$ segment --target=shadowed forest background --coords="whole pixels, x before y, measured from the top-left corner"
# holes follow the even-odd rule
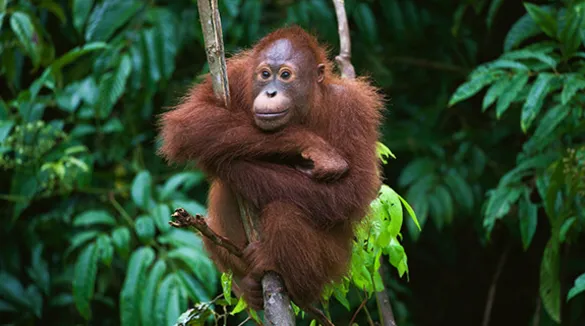
[[[345,4],[351,32],[352,61],[358,75],[368,75],[388,98],[381,140],[397,156],[384,164],[384,180],[412,205],[423,228],[421,232],[405,217],[402,242],[408,258],[409,275],[401,277],[388,263],[384,275],[398,325],[480,325],[488,317],[490,325],[585,325],[585,91],[585,5],[583,1],[425,0],[346,0]],[[205,213],[207,185],[203,174],[187,166],[168,166],[157,154],[156,119],[208,71],[195,0],[118,0],[0,0],[0,322],[7,325],[172,325],[182,312],[221,293],[220,277],[194,233],[169,228],[171,211],[182,206],[192,213]],[[330,46],[332,56],[339,52],[337,22],[330,0],[295,1],[219,0],[227,57],[248,46],[275,28],[294,23],[304,27]],[[331,318],[341,326],[349,322],[363,299],[357,289],[349,292],[347,306],[331,300]],[[369,324],[364,310],[354,320],[360,325]],[[376,316],[376,301],[367,300],[367,310]],[[234,316],[227,325],[237,325],[246,317]],[[137,288],[145,292],[137,298]]]

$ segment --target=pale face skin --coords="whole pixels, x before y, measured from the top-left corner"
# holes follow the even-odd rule
[[[292,43],[286,39],[281,39],[274,42],[265,49],[258,58],[258,64],[254,73],[254,85],[253,90],[255,98],[253,105],[253,110],[255,122],[258,127],[267,131],[278,129],[288,124],[292,119],[306,114],[309,109],[308,100],[311,88],[315,82],[322,82],[323,65],[315,63],[311,55],[304,51],[294,48]]]

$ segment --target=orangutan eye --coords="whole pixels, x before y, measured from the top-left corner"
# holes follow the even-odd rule
[[[288,71],[283,71],[281,74],[281,78],[285,80],[289,79],[291,75],[292,74]]]
[[[261,72],[261,75],[263,79],[267,79],[270,78],[271,75],[269,71],[265,70]]]

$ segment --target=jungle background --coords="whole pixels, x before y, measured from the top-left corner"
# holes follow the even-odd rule
[[[408,258],[408,276],[401,277],[388,263],[384,271],[397,325],[585,325],[585,163],[585,48],[585,6],[583,1],[425,0],[346,0],[346,7],[351,31],[352,61],[359,75],[368,75],[388,98],[381,141],[397,156],[384,165],[385,183],[404,196],[416,212],[422,231],[405,218],[401,239]],[[182,312],[221,293],[220,276],[204,253],[199,238],[191,232],[169,228],[168,222],[173,208],[182,207],[193,213],[205,213],[207,184],[201,172],[185,166],[168,166],[155,154],[157,117],[208,71],[195,0],[0,0],[0,323],[8,325],[172,325]],[[326,0],[219,0],[227,56],[250,45],[274,28],[295,23],[313,32],[338,54],[337,22],[332,4]],[[350,320],[361,302],[359,291],[349,292],[347,305],[331,301],[331,317],[342,326]],[[354,322],[367,326],[369,318],[361,311]],[[366,306],[375,318],[376,300],[368,300]],[[228,324],[237,325],[242,319],[235,315]],[[134,295],[140,287],[145,292],[141,298]]]

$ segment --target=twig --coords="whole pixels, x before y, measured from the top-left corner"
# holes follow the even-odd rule
[[[252,319],[252,317],[250,316],[246,318],[243,322],[238,325],[238,326],[242,326],[246,324],[244,323],[246,323]]]
[[[492,308],[495,297],[495,294],[498,280],[502,271],[505,262],[509,251],[509,247],[507,247],[504,252],[501,256],[498,263],[495,274],[494,274],[490,288],[488,293],[488,297],[483,317],[482,326],[488,326],[490,321]]]
[[[378,271],[384,287],[382,291],[376,292],[376,299],[381,320],[381,324],[385,326],[396,326],[395,318],[393,312],[390,302],[386,287],[384,284],[384,274],[386,274],[386,266],[382,257],[380,257],[380,268]]]
[[[344,4],[344,0],[333,0],[334,5],[338,23],[338,30],[340,41],[340,53],[335,59],[340,69],[342,77],[351,79],[355,78],[355,70],[351,62],[351,44],[349,31],[347,18],[345,9]]]
[[[224,102],[226,108],[230,109],[230,104],[229,83],[225,58],[221,22],[217,4],[217,0],[197,0],[200,20],[202,27],[207,57],[209,63],[211,78],[215,95]],[[271,273],[266,273],[262,280],[263,292],[264,297],[270,298],[270,302],[264,299],[265,322],[274,324],[273,319],[278,321],[278,325],[287,326],[295,325],[293,313],[288,296],[284,290],[284,286],[279,277],[270,277]],[[261,240],[256,228],[258,216],[240,196],[236,194],[237,199],[242,221],[246,234],[249,243]],[[275,293],[269,292],[272,290],[278,290],[281,292]]]
[[[362,301],[360,305],[354,313],[348,325],[350,326],[352,325],[360,310],[364,307],[368,300],[367,294],[366,296]]]
[[[168,222],[172,227],[180,228],[191,227],[197,230],[212,241],[217,245],[222,247],[232,254],[238,257],[243,257],[243,253],[242,249],[235,245],[228,239],[214,232],[207,224],[204,218],[198,214],[194,216],[190,215],[184,208],[177,208],[171,217],[176,220]]]
[[[311,306],[306,306],[308,307],[303,307],[303,308],[307,313],[311,315],[313,319],[317,320],[320,325],[325,326],[335,326],[323,312],[319,309],[315,307]]]

